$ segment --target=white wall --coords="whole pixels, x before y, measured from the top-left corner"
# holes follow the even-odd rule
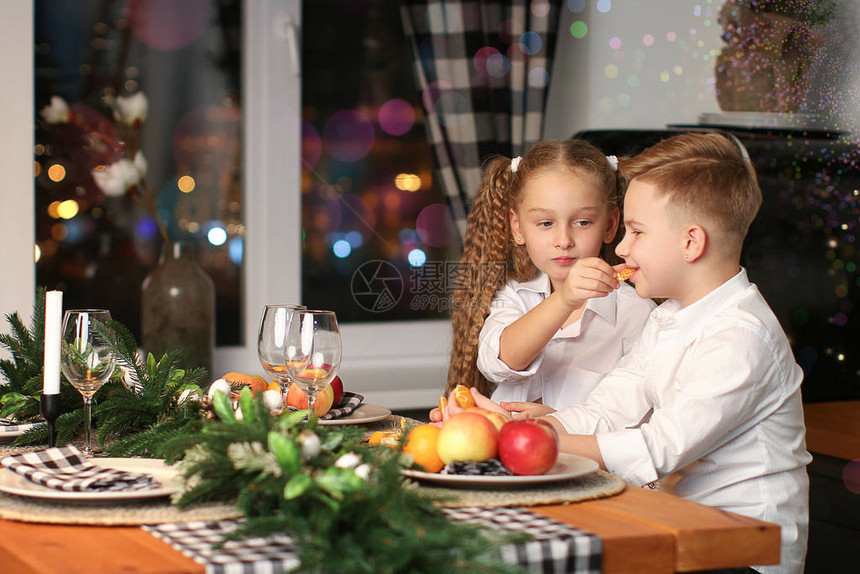
[[[4,78],[0,91],[0,194],[0,332],[8,333],[5,315],[17,311],[28,326],[32,311],[33,295],[35,291],[33,169],[33,38],[32,15],[28,4],[15,2],[0,2],[0,36],[3,40],[3,48],[0,52],[0,77]]]

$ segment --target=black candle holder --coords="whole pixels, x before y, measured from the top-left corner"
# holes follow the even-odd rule
[[[55,421],[59,415],[60,407],[60,393],[47,395],[41,394],[40,407],[42,417],[46,420],[48,431],[48,447],[55,447],[56,437]]]

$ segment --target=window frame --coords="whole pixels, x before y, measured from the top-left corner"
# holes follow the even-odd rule
[[[243,115],[245,219],[245,263],[243,267],[242,346],[215,347],[213,378],[230,370],[263,374],[256,353],[257,330],[264,304],[300,301],[301,282],[301,220],[301,78],[299,45],[301,14],[301,0],[253,0],[243,4]],[[13,76],[4,91],[16,86],[12,105],[0,114],[10,128],[5,141],[0,167],[0,198],[3,204],[0,238],[10,248],[4,252],[1,269],[11,269],[26,279],[5,285],[0,300],[0,311],[29,317],[35,290],[35,266],[32,258],[35,229],[32,196],[12,191],[34,187],[32,179],[33,119],[33,3],[29,2],[29,10],[4,5],[0,10],[0,33],[21,50],[2,56],[14,63]],[[351,323],[342,325],[343,359],[341,374],[347,389],[363,394],[367,402],[394,408],[422,408],[434,405],[445,383],[450,341],[449,320],[405,322]]]

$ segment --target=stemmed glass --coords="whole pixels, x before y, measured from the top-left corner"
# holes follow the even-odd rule
[[[308,396],[309,419],[314,411],[314,404],[318,393],[333,380],[340,366],[342,353],[340,333],[335,313],[331,311],[317,310],[298,310],[293,312],[289,326],[286,342],[285,364],[288,375]]]
[[[66,310],[63,322],[63,339],[61,357],[61,369],[66,378],[83,396],[85,420],[85,442],[82,454],[89,457],[93,455],[91,425],[92,397],[112,375],[116,365],[116,361],[112,345],[115,340],[115,335],[108,323],[111,318],[110,311],[97,309]]]
[[[258,334],[258,341],[257,345],[258,357],[265,371],[279,383],[283,394],[286,394],[291,381],[285,367],[286,338],[291,316],[294,311],[306,309],[301,305],[266,305],[262,316]]]

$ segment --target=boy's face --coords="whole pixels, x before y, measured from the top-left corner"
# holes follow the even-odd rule
[[[518,206],[510,212],[511,231],[517,243],[526,246],[529,257],[538,269],[548,275],[554,290],[559,289],[577,259],[598,256],[603,243],[613,240],[619,221],[618,209],[610,209],[600,189],[590,176],[585,176],[565,170],[553,170],[531,179],[524,189],[522,200]]]
[[[667,197],[657,195],[655,186],[634,179],[629,185],[624,202],[624,219],[626,230],[625,236],[616,248],[616,252],[628,265],[639,268],[631,279],[639,295],[644,298],[667,298],[680,299],[685,243],[682,227],[669,215]]]

